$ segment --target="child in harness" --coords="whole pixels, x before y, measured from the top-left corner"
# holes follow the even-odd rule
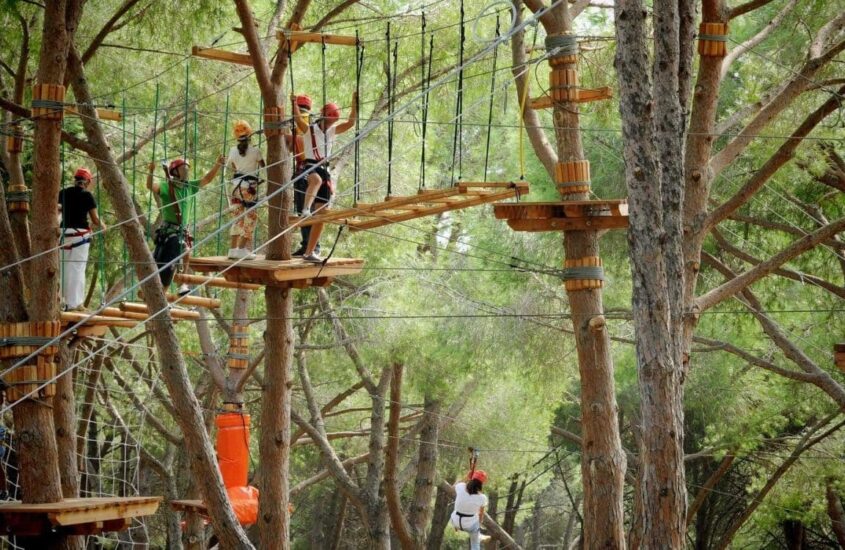
[[[250,138],[253,132],[247,121],[239,120],[234,123],[234,134],[238,144],[230,150],[226,163],[227,168],[233,173],[230,202],[234,207],[233,215],[237,218],[230,231],[231,240],[228,258],[233,259],[256,259],[252,252],[254,232],[258,216],[255,206],[258,199],[258,186],[261,182],[258,171],[266,165],[259,148],[250,145]]]

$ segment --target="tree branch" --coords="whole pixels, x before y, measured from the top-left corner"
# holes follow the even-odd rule
[[[108,21],[104,25],[89,45],[82,55],[82,63],[85,64],[92,58],[107,36],[116,29],[116,26],[121,17],[134,7],[140,0],[125,0],[123,4],[119,7]]]
[[[845,217],[840,219],[819,229],[796,241],[776,255],[742,274],[709,291],[695,300],[694,308],[700,312],[704,311],[741,291],[747,287],[771,273],[787,262],[809,250],[825,240],[835,235],[841,231],[845,230]]]
[[[750,1],[730,9],[728,18],[732,19],[767,5],[774,0],[750,0]]]
[[[784,19],[793,11],[797,4],[798,0],[789,0],[788,2],[775,17],[766,24],[759,32],[749,39],[734,47],[730,50],[723,60],[721,70],[721,78],[723,79],[728,72],[732,63],[733,63],[740,57],[758,45],[783,23]],[[733,9],[738,11],[745,6],[761,1],[763,5],[767,4],[773,0],[756,0]],[[735,17],[732,10],[730,18]]]

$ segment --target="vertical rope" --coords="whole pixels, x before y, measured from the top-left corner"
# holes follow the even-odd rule
[[[126,148],[127,144],[126,119],[126,98],[124,93],[122,98],[121,109],[121,121],[122,143],[122,156],[121,169],[124,174],[126,174]],[[128,253],[127,247],[122,247],[122,264],[121,269],[124,288],[129,288],[129,284]],[[133,186],[133,207],[134,205],[134,184]],[[133,172],[133,182],[134,180],[134,170]]]
[[[391,62],[391,27],[388,20],[386,34],[386,65],[387,87],[387,107],[388,119],[387,128],[388,138],[387,197],[392,196],[392,158],[393,146],[392,139],[393,135],[392,128],[392,123],[393,85],[392,73],[394,69]]]
[[[156,155],[157,135],[160,93],[160,85],[158,82],[156,86],[154,114],[154,121],[152,147],[152,157],[151,162],[156,163],[157,162]],[[147,220],[147,237],[150,238],[152,229],[152,220],[151,218],[153,195],[151,190],[148,197]]]
[[[427,123],[430,103],[429,102],[431,74],[432,67],[433,53],[434,34],[432,33],[429,40],[429,54],[426,73],[423,82],[425,92],[423,98],[422,129],[421,165],[419,190],[424,190],[426,187],[426,151]]]
[[[363,61],[364,49],[360,42],[358,30],[356,28],[356,83],[355,87],[356,91],[355,109],[357,114],[355,122],[354,160],[353,206],[357,206],[360,199],[360,145],[359,141],[360,131],[360,115],[359,111],[360,103],[360,85],[363,68]]]
[[[101,233],[98,240],[98,245],[99,255],[98,261],[99,267],[99,283],[101,294],[101,304],[106,304],[106,272],[105,249],[106,233]],[[97,176],[96,201],[98,208],[102,209],[101,194],[101,179],[98,167],[96,172]]]
[[[197,172],[198,168],[197,163],[198,124],[198,117],[196,107],[193,111],[193,146],[192,150],[193,154],[193,179],[197,180]],[[193,235],[197,235],[197,205],[198,201],[196,195],[193,195],[191,199],[191,204],[190,204],[192,211]],[[216,154],[214,157],[214,161],[216,164]]]
[[[326,49],[325,36],[321,34],[321,69],[322,91],[322,103],[324,107],[327,103],[327,81],[326,76],[327,72],[326,67]],[[327,138],[323,140],[323,148],[324,148],[322,157],[324,158],[328,157],[328,140]],[[321,119],[323,115],[323,110],[321,107]],[[327,164],[325,169],[328,169]]]
[[[220,230],[222,224],[224,205],[224,198],[226,194],[227,187],[225,185],[225,170],[221,170],[220,175],[220,185],[218,207],[218,218],[216,242],[216,254],[221,255],[222,232]],[[228,135],[228,122],[230,97],[228,93],[226,99],[224,115],[223,134],[223,147],[224,155],[228,150],[228,145],[227,141]]]
[[[494,50],[492,70],[490,94],[489,102],[487,131],[485,152],[484,171],[484,182],[488,182],[488,172],[492,122],[494,102],[497,66],[498,46],[498,40]],[[496,17],[496,32],[495,30],[496,40],[500,35],[500,19],[498,15]]]
[[[462,178],[462,124],[463,102],[464,51],[465,41],[465,16],[464,1],[461,0],[460,7],[460,31],[459,54],[459,64],[460,68],[458,73],[457,92],[455,115],[455,127],[453,137],[453,144],[452,157],[453,161],[451,178],[453,185]],[[455,159],[457,159],[458,173],[457,181],[455,175]]]
[[[420,81],[425,93],[422,100],[422,120],[421,143],[420,171],[419,176],[418,191],[422,191],[425,187],[425,144],[426,122],[425,118],[427,92],[426,75],[425,46],[425,39],[427,22],[426,20],[425,11],[423,11],[421,17],[420,50]]]
[[[524,75],[525,81],[525,85],[523,89],[519,103],[520,105],[518,115],[519,121],[519,154],[520,176],[520,181],[524,181],[525,177],[525,150],[524,137],[525,129],[524,120],[525,106],[528,94],[528,83],[530,77],[526,62]],[[532,51],[536,44],[537,34],[537,29],[535,25],[532,43]]]
[[[131,185],[132,189],[133,209],[136,203],[136,190],[137,168],[137,154],[133,154],[132,161],[132,172]],[[136,292],[134,288],[134,282],[135,272],[131,265],[128,267],[130,288],[133,288],[130,298],[133,302],[136,297]],[[133,117],[132,140],[132,151],[135,152],[137,148],[137,117]]]
[[[189,116],[188,108],[189,104],[190,68],[190,58],[186,61],[185,76],[184,99],[183,124],[183,140],[182,155],[185,160],[188,160],[189,156],[188,151],[188,140]]]

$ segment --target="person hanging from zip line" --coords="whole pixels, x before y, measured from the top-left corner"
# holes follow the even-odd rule
[[[307,218],[318,212],[327,212],[335,190],[335,185],[331,178],[327,159],[331,156],[336,137],[354,127],[357,116],[357,94],[353,92],[349,120],[336,125],[341,115],[339,106],[333,102],[324,105],[316,122],[309,123],[296,105],[296,96],[292,96],[295,130],[301,134],[304,147],[304,163],[303,170],[307,172],[307,187],[301,212],[302,217]],[[322,259],[315,251],[324,227],[324,223],[314,223],[303,254],[303,260],[313,263],[322,263]],[[312,208],[316,202],[320,205],[312,212]]]
[[[238,144],[230,150],[226,162],[226,166],[233,174],[230,202],[234,207],[233,216],[237,218],[231,228],[230,233],[231,240],[228,258],[233,259],[255,259],[255,254],[252,253],[254,233],[258,217],[258,213],[255,207],[258,197],[258,186],[261,182],[258,171],[266,165],[260,150],[250,144],[250,138],[253,132],[249,124],[243,120],[239,120],[234,123],[234,134]]]
[[[488,540],[489,536],[481,535],[481,524],[483,520],[485,508],[488,504],[488,497],[482,493],[483,485],[487,480],[486,471],[473,469],[468,473],[466,481],[457,482],[454,486],[455,492],[455,499],[453,512],[451,516],[451,522],[456,531],[463,531],[469,533],[471,550],[480,550],[482,541]]]
[[[156,231],[154,240],[155,246],[153,255],[159,269],[161,282],[166,289],[172,281],[175,272],[176,262],[167,266],[184,253],[184,264],[187,265],[192,244],[192,237],[187,229],[189,219],[192,214],[196,193],[213,180],[224,163],[224,158],[221,154],[207,174],[198,180],[189,180],[189,162],[181,157],[170,162],[169,167],[164,160],[162,164],[165,171],[165,178],[161,183],[153,181],[153,173],[157,164],[150,162],[146,185],[151,192],[158,195],[162,206],[161,211],[162,223]],[[179,294],[184,295],[190,293],[190,288],[184,284],[179,287]]]
[[[106,226],[98,216],[96,200],[89,190],[93,181],[93,175],[87,168],[79,167],[74,174],[74,185],[61,189],[58,195],[58,209],[62,234],[62,297],[64,310],[75,311],[82,310],[85,297],[85,274],[91,239],[91,231],[88,220],[105,232]]]

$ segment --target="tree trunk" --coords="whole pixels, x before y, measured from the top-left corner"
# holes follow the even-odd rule
[[[444,532],[448,525],[451,513],[450,502],[451,498],[447,492],[442,487],[438,486],[436,491],[436,495],[429,534],[426,549],[429,550],[439,550],[442,546],[444,536]]]
[[[839,498],[835,491],[831,482],[828,482],[826,489],[827,507],[828,516],[830,517],[832,529],[839,544],[843,548],[845,548],[845,511]]]
[[[399,485],[397,478],[399,458],[398,454],[399,440],[399,425],[401,413],[401,388],[403,372],[403,365],[398,362],[394,362],[392,369],[388,426],[388,441],[386,450],[385,463],[384,487],[392,528],[403,550],[413,550],[417,546],[409,523],[403,513]]]
[[[782,528],[784,536],[784,540],[787,550],[803,550],[807,548],[806,533],[803,523],[799,520],[784,520],[782,523]]]
[[[31,271],[39,275],[30,280],[29,321],[48,321],[58,319],[59,272],[58,254],[54,249],[58,243],[57,198],[61,183],[60,160],[61,121],[37,117],[34,121],[33,181],[32,216],[41,222],[32,236],[32,253],[42,255],[30,261]],[[13,408],[15,429],[19,441],[18,455],[22,500],[27,503],[56,502],[62,500],[61,476],[58,465],[58,452],[51,408],[52,398],[43,402],[27,399]],[[67,60],[67,52],[79,15],[77,1],[56,1],[46,3],[37,78],[38,84],[63,84]],[[18,540],[27,548],[64,548],[67,537],[50,534]]]
[[[346,518],[349,500],[341,490],[337,490],[337,507],[335,517],[335,521],[332,527],[332,531],[328,540],[331,543],[327,546],[331,550],[339,550],[343,541],[343,536],[344,526]]]
[[[193,391],[170,315],[160,315],[149,322],[162,367],[161,374],[172,400],[176,420],[183,434],[195,482],[199,487],[218,537],[225,548],[253,548],[234,515],[225,492],[212,445],[205,427],[200,405]],[[118,220],[135,220],[136,213],[128,185],[113,158],[111,151],[96,117],[94,109],[90,106],[91,96],[77,52],[71,51],[70,58],[73,90],[81,111],[83,127],[90,144],[90,153],[95,160]],[[137,220],[120,225],[124,240],[139,281],[144,281],[141,285],[145,302],[151,311],[166,311],[169,306],[159,279],[154,261],[145,239],[143,230]]]
[[[416,480],[408,518],[415,541],[415,547],[421,549],[426,547],[426,530],[432,518],[432,506],[438,457],[439,424],[440,414],[440,401],[433,399],[429,394],[424,397],[424,416],[422,421],[424,425],[420,433]]]

